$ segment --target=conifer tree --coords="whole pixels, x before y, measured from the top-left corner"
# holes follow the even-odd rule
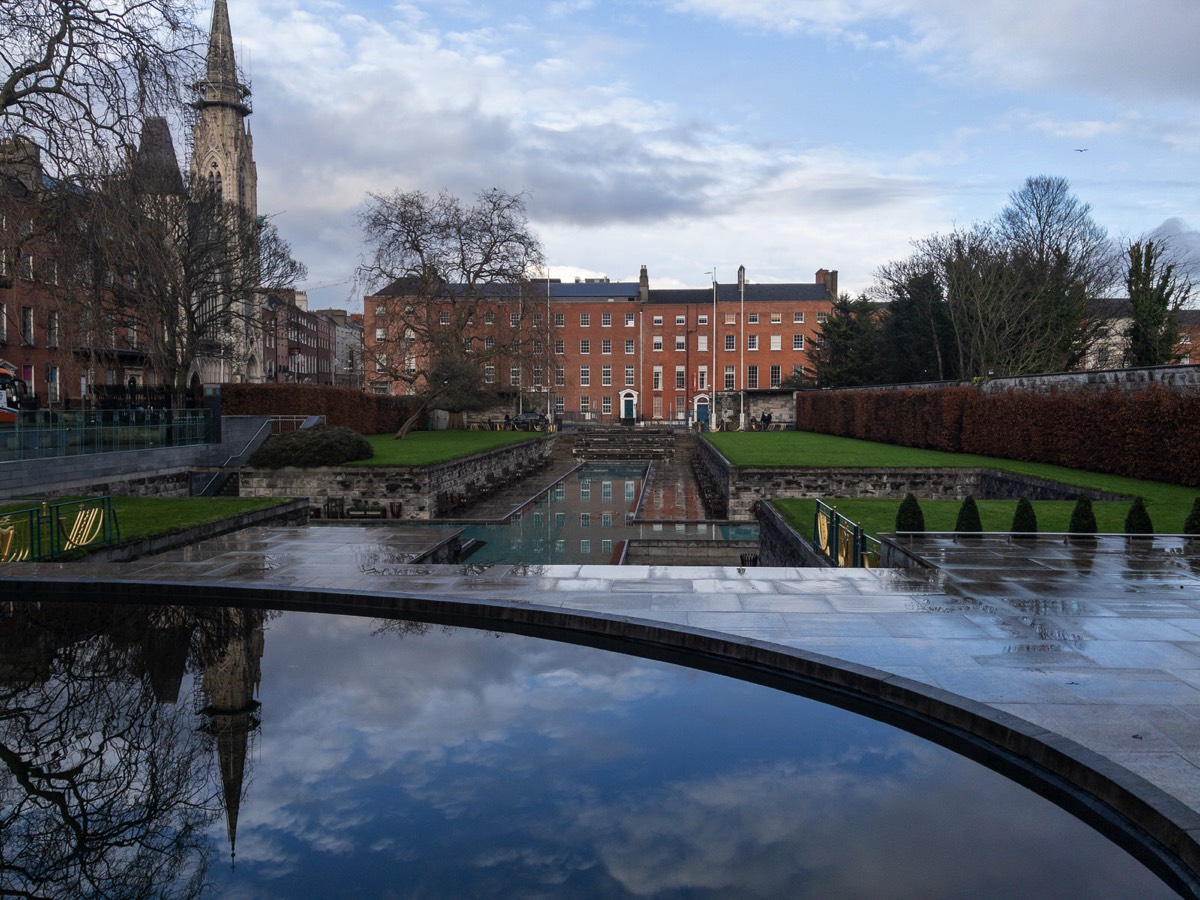
[[[1185,521],[1183,528],[1183,533],[1187,535],[1200,535],[1200,497],[1196,497],[1190,512]]]
[[[906,495],[899,508],[896,519],[895,526],[895,532],[925,532],[924,514],[917,499],[911,492]]]
[[[1128,512],[1124,524],[1124,533],[1132,535],[1148,535],[1154,533],[1154,527],[1145,506],[1143,498],[1139,496],[1135,499]]]
[[[1079,494],[1072,512],[1068,529],[1069,534],[1088,535],[1094,535],[1098,529],[1090,498]]]
[[[1026,497],[1021,497],[1016,506],[1010,532],[1018,534],[1034,534],[1038,532],[1038,526],[1036,514],[1032,505]]]
[[[955,526],[955,533],[979,533],[983,530],[978,508],[973,496],[968,495],[963,502],[958,513]]]

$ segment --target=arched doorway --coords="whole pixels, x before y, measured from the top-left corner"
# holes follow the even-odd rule
[[[636,391],[630,390],[625,390],[620,392],[619,396],[620,406],[620,421],[624,424],[632,424],[636,421],[638,404],[637,401],[638,395]]]
[[[694,399],[694,412],[695,420],[699,425],[702,430],[707,430],[710,426],[710,401],[708,395],[697,395]]]

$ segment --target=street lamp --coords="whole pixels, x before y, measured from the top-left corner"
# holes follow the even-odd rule
[[[716,266],[713,271],[704,273],[712,276],[713,302],[712,320],[710,324],[711,342],[712,388],[710,392],[713,402],[710,403],[710,422],[716,421],[717,409],[716,399],[717,395],[716,379],[718,374],[717,367],[716,345],[717,341],[717,301],[718,287]]]

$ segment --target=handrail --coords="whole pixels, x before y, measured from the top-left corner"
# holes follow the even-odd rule
[[[52,559],[71,551],[94,545],[112,546],[120,540],[119,525],[108,495],[53,503],[46,501],[37,506],[0,513],[0,563]]]
[[[832,507],[818,499],[814,515],[813,542],[817,551],[835,566],[851,568],[871,568],[879,565],[881,558],[881,541],[866,533],[862,526],[838,513],[836,507]]]
[[[201,490],[196,496],[205,496],[207,491],[222,473],[225,468],[235,459],[243,455],[259,436],[264,429],[272,426],[273,419],[268,418],[239,452],[231,455],[226,460],[205,484]]]

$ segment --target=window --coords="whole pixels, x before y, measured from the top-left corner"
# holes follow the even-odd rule
[[[556,366],[555,373],[555,386],[565,386],[565,367],[560,366]]]
[[[34,342],[34,329],[33,308],[27,306],[21,308],[21,319],[20,323],[22,343],[27,346],[33,346]]]
[[[586,355],[590,353],[590,341],[586,339],[582,339],[579,343],[579,350],[580,354]]]
[[[725,366],[724,379],[724,390],[731,391],[735,389],[735,371],[734,366]]]
[[[770,370],[770,387],[775,388],[779,387],[781,384],[781,365],[771,365]]]
[[[440,325],[450,325],[450,315],[448,311],[441,311],[439,314],[439,318],[438,320]]]
[[[776,334],[770,335],[770,350],[774,351],[778,351],[782,349],[781,341],[783,336]]]
[[[611,415],[612,411],[612,399],[611,395],[606,395],[602,397],[601,406],[601,412],[605,415]]]
[[[708,373],[707,366],[700,366],[698,372],[698,390],[704,391],[708,389]]]
[[[590,397],[586,395],[582,395],[579,399],[579,411],[586,416],[586,415],[590,413]],[[586,497],[585,491],[591,491],[585,486],[581,486],[581,497],[587,498]]]
[[[819,348],[825,346],[825,336],[822,334],[818,334],[816,337],[816,346]]]
[[[472,339],[469,337],[463,337],[463,349],[465,353],[471,353],[473,348],[472,345]]]
[[[4,303],[0,302],[0,344],[7,343],[7,322],[6,307]]]
[[[736,350],[736,335],[731,333],[725,335],[725,344],[724,349],[727,351],[731,351]]]
[[[612,351],[612,339],[602,339],[602,347],[601,351],[603,355],[611,355]]]
[[[33,281],[33,255],[26,253],[20,254],[19,272],[21,279]]]
[[[795,311],[793,314],[793,324],[803,324],[805,320],[805,313],[802,311]]]
[[[58,263],[56,259],[47,259],[45,263],[45,280],[47,284],[53,285],[57,285],[59,281],[58,270]]]
[[[677,335],[675,338],[675,350],[678,352],[682,352],[686,351],[686,336],[682,335]]]
[[[635,341],[632,339],[626,339],[625,344],[625,355],[633,355],[635,352]]]
[[[793,335],[793,350],[798,351],[804,351],[804,335],[798,333]]]
[[[603,312],[601,315],[601,327],[611,327],[612,323],[612,314],[609,312]]]
[[[625,315],[625,327],[635,327],[635,314],[631,312],[627,312]]]
[[[556,339],[554,343],[554,353],[557,355],[561,355],[565,353],[565,341],[562,339]]]
[[[747,371],[747,389],[754,390],[758,388],[758,365],[749,365]]]
[[[652,403],[652,417],[655,419],[662,419],[663,415],[663,398],[660,396],[654,396]]]
[[[513,386],[520,386],[521,382],[521,372],[519,366],[514,366],[510,368],[510,384]]]
[[[47,345],[52,348],[58,347],[59,341],[59,315],[58,311],[49,311],[47,323]],[[136,347],[136,330],[131,330],[135,337],[134,344]]]
[[[532,370],[533,385],[536,387],[542,387],[543,371],[542,366],[534,366]]]
[[[771,324],[782,324],[782,313],[778,312],[772,312],[770,315],[770,320]]]
[[[748,324],[754,325],[759,323],[759,313],[748,313]]]
[[[590,313],[586,312],[581,312],[579,316],[580,327],[590,327]]]
[[[554,315],[554,323],[556,327],[564,327],[565,323],[565,314],[562,312],[556,312]]]
[[[535,356],[540,356],[543,352],[543,342],[539,339],[535,339],[533,342],[533,352]]]
[[[538,312],[535,312],[532,317],[532,323],[534,327],[540,327],[543,321],[542,314]]]
[[[686,369],[682,366],[677,366],[675,374],[675,386],[677,390],[682,390],[686,389]]]
[[[46,371],[47,379],[47,388],[49,400],[57,402],[60,398],[59,381],[59,373],[60,371],[58,366],[48,366]]]
[[[518,327],[520,321],[520,317],[519,313],[510,313],[510,327]]]
[[[663,350],[663,337],[660,335],[655,335],[652,340],[652,350],[656,352]]]
[[[386,339],[386,329],[382,327],[377,327],[375,330],[375,338],[376,342],[384,342]]]
[[[556,394],[554,404],[555,413],[560,416],[565,412],[565,396]]]
[[[579,370],[579,386],[586,387],[590,386],[590,366],[581,366]]]
[[[485,349],[489,350],[494,349],[495,343],[495,338],[489,335],[485,338],[484,343]]]
[[[663,326],[663,315],[654,315],[652,321],[654,326]]]
[[[675,320],[675,324],[678,326],[686,326],[686,315],[676,315]]]
[[[602,365],[601,381],[601,385],[607,387],[612,385],[612,365]]]
[[[758,335],[752,334],[747,336],[747,350],[752,351],[758,351]]]
[[[704,334],[697,335],[698,340],[698,344],[697,348],[699,352],[707,352],[708,348],[708,335]]]
[[[484,366],[484,382],[490,384],[495,382],[495,366],[490,364]]]
[[[731,312],[726,312],[724,315],[724,324],[729,325],[736,324],[736,314]]]
[[[652,389],[659,392],[662,388],[662,366],[654,366],[652,372]]]
[[[816,318],[818,324],[825,324],[828,320],[828,313],[824,312],[818,312]]]
[[[702,326],[708,325],[708,318],[707,314],[702,314],[698,316],[698,324]]]
[[[625,375],[624,382],[626,387],[632,387],[635,383],[635,367],[630,365],[625,367]]]

